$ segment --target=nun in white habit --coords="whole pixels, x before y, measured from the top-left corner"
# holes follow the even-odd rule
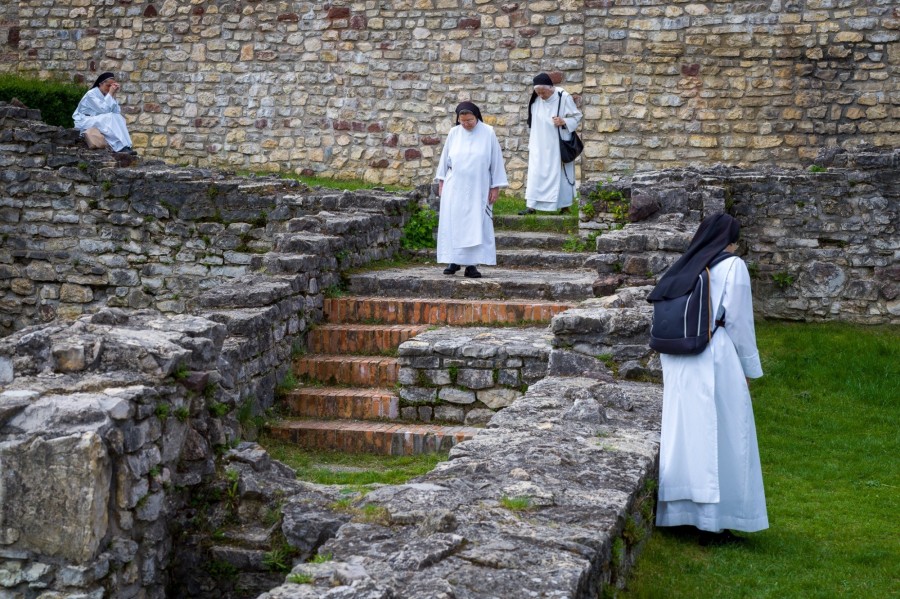
[[[664,383],[657,526],[690,525],[700,529],[701,544],[715,544],[739,540],[730,530],[752,532],[769,528],[755,425],[747,380],[763,375],[756,345],[750,279],[747,267],[739,257],[729,256],[710,267],[711,314],[717,314],[720,303],[725,309],[725,325],[717,330],[702,353],[695,355],[661,355]],[[740,230],[740,224],[728,214],[717,214],[704,219],[685,254],[668,270],[648,297],[649,302],[678,297],[690,291],[699,273],[722,253],[734,251]]]
[[[73,115],[74,126],[82,132],[94,127],[102,133],[111,149],[116,152],[135,153],[132,147],[132,142],[124,119],[121,114],[120,107],[115,97],[121,85],[115,80],[113,73],[105,72],[99,76],[92,87],[81,99]]]
[[[526,188],[526,209],[519,214],[531,214],[537,211],[557,211],[568,212],[575,195],[576,176],[574,162],[562,163],[559,145],[560,137],[568,141],[582,119],[582,115],[571,95],[561,88],[555,87],[549,75],[542,73],[533,78],[534,89],[529,104],[527,121],[530,131],[528,148],[529,154]]]
[[[448,275],[454,274],[465,264],[464,276],[471,278],[481,278],[481,273],[476,269],[477,264],[496,265],[496,251],[491,207],[498,198],[500,188],[508,185],[501,149],[493,128],[484,123],[479,108],[471,102],[462,102],[456,107],[457,125],[450,130],[440,158],[436,178],[439,182],[440,207],[437,246],[437,262],[450,264],[443,272]]]

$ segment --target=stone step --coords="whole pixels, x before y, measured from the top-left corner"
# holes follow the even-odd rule
[[[399,418],[399,399],[390,389],[358,389],[339,387],[301,387],[288,393],[284,401],[292,416],[315,418],[341,418],[366,420],[395,419]]]
[[[342,243],[340,237],[320,234],[315,232],[306,231],[304,232],[279,234],[275,236],[275,241],[274,248],[277,252],[286,253],[304,254],[327,255],[331,254],[341,249]]]
[[[567,270],[573,270],[584,268],[585,262],[597,254],[592,252],[567,252],[555,250],[521,248],[517,249],[501,249],[496,251],[498,267],[505,268],[537,268]],[[436,250],[420,250],[416,254],[433,262],[436,260]],[[462,271],[456,275],[461,277]]]
[[[254,271],[264,271],[269,274],[292,274],[312,272],[325,268],[336,269],[338,265],[336,258],[329,255],[322,256],[311,254],[304,254],[269,252],[264,254],[253,255],[250,259],[250,269]]]
[[[495,215],[493,219],[495,230],[505,230],[564,233],[577,232],[578,228],[577,222],[570,216],[538,214],[534,215]]]
[[[518,301],[505,301],[483,300],[479,301],[459,300],[376,297],[340,297],[325,299],[323,309],[327,321],[335,323],[367,321],[372,320],[389,324],[399,323],[441,325],[465,325],[527,322],[531,324],[540,323],[549,323],[553,316],[575,306],[569,303]]]
[[[269,426],[269,432],[275,438],[309,449],[325,449],[359,453],[363,452],[387,455],[407,455],[447,451],[459,442],[472,438],[480,429],[460,426],[423,425],[396,423],[380,423],[350,420],[286,420]]]
[[[394,297],[430,297],[460,299],[511,299],[515,298],[548,301],[579,301],[593,297],[592,283],[596,277],[594,272],[587,270],[572,271],[517,269],[479,266],[482,279],[464,278],[462,270],[453,276],[443,275],[443,266],[433,267],[420,266],[359,273],[350,276],[348,289],[352,294]]]
[[[309,350],[316,353],[335,354],[382,354],[395,350],[404,341],[427,330],[427,326],[400,325],[327,324],[318,326],[310,331],[308,341]]]
[[[373,387],[393,386],[397,382],[399,366],[396,358],[369,356],[353,356],[318,354],[298,358],[294,360],[293,371],[296,376],[327,384]]]
[[[501,230],[495,230],[495,241],[497,249],[514,249],[519,248],[538,249],[561,250],[563,246],[571,235],[559,233],[519,231]]]

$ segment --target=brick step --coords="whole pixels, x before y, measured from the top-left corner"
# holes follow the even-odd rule
[[[342,297],[338,298],[325,298],[324,311],[327,322],[338,323],[376,320],[385,324],[404,323],[412,324],[455,325],[528,322],[537,323],[549,323],[553,316],[574,306],[568,303],[519,301],[511,300],[505,301],[483,300],[478,301],[460,300],[372,297]]]
[[[397,383],[399,366],[396,358],[369,356],[354,356],[318,354],[296,358],[293,364],[293,371],[295,375],[328,384],[361,386],[366,387],[377,387],[392,386]]]
[[[269,426],[269,433],[277,439],[309,449],[324,449],[362,453],[374,453],[386,455],[408,455],[450,450],[453,445],[471,438],[481,429],[459,426],[424,425],[396,423],[380,423],[351,420],[286,420]]]
[[[427,330],[427,326],[401,325],[326,324],[314,328],[309,334],[309,350],[316,353],[337,354],[375,354],[397,349],[402,342]]]
[[[358,389],[338,387],[302,387],[289,392],[283,402],[289,408],[291,416],[314,418],[341,418],[365,420],[388,419],[397,419],[399,415],[399,399],[390,389]]]
[[[355,295],[366,295],[398,297],[421,297],[463,299],[513,299],[548,301],[579,301],[593,297],[592,283],[596,278],[596,272],[580,269],[515,269],[487,266],[478,267],[484,278],[472,279],[464,277],[462,271],[452,276],[442,274],[442,269],[434,266],[415,266],[358,273],[349,276],[348,290]]]

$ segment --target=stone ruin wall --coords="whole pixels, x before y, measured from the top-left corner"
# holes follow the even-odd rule
[[[824,173],[770,168],[747,170],[723,167],[674,169],[638,174],[617,184],[630,199],[632,223],[619,230],[603,232],[597,240],[598,255],[589,260],[608,287],[615,288],[622,284],[650,284],[684,252],[702,216],[727,210],[743,223],[739,251],[751,270],[756,311],[765,317],[795,320],[838,320],[869,324],[898,324],[900,313],[900,151],[868,148],[852,152],[829,151],[817,156],[817,163],[828,169]],[[610,214],[599,213],[592,219],[581,223],[585,231],[608,228]],[[586,198],[596,186],[585,185],[582,193]]]
[[[295,348],[303,347],[309,324],[321,320],[325,289],[340,282],[339,269],[394,255],[399,246],[400,231],[416,198],[370,192],[360,194],[313,190],[289,181],[261,178],[241,179],[198,169],[175,169],[151,160],[138,166],[118,163],[109,152],[86,150],[73,131],[36,123],[36,111],[0,104],[0,237],[0,316],[3,328],[0,343],[0,585],[9,597],[31,597],[50,590],[86,597],[164,597],[175,534],[190,514],[191,500],[215,473],[215,457],[242,439],[255,437],[258,417],[273,405],[276,386],[287,374]]]
[[[580,167],[586,181],[610,172],[641,171],[693,164],[807,166],[821,147],[869,144],[896,148],[900,138],[900,9],[893,0],[809,0],[805,2],[742,2],[670,0],[620,0],[488,2],[484,0],[405,0],[393,2],[267,2],[143,0],[98,2],[26,0],[0,6],[0,70],[90,80],[106,69],[122,74],[124,111],[136,145],[144,155],[197,166],[223,166],[255,170],[281,170],[415,186],[432,178],[454,105],[467,98],[479,103],[504,146],[512,190],[523,189],[527,160],[526,106],[534,73],[554,71],[582,105],[586,148]]]

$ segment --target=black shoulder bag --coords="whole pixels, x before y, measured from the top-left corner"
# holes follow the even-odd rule
[[[560,153],[562,163],[568,163],[573,162],[583,151],[584,145],[577,132],[573,131],[570,140],[564,140],[561,134],[560,127],[557,127],[559,138]],[[558,92],[559,100],[558,104],[557,117],[561,116],[560,115],[562,91]]]

